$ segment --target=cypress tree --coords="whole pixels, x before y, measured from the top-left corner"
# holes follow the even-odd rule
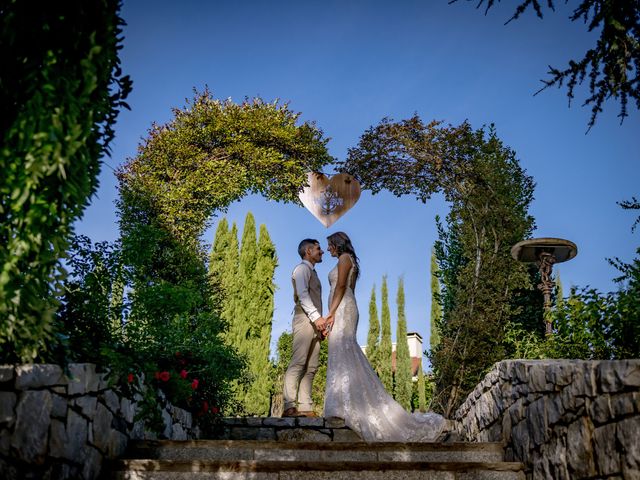
[[[379,347],[380,325],[377,310],[375,288],[375,283],[371,292],[371,296],[369,306],[369,327],[367,341],[367,347],[366,351],[369,362],[376,371],[378,371],[378,367],[377,352]]]
[[[557,311],[561,311],[564,305],[564,300],[563,287],[561,279],[559,273],[556,273],[555,280],[555,295],[556,299],[555,303]]]
[[[226,259],[230,245],[230,233],[227,218],[223,217],[218,224],[215,235],[209,261],[209,280],[212,292],[212,303],[215,309],[220,313],[222,312],[225,297],[225,293],[223,285],[223,279],[224,275],[227,270]]]
[[[394,378],[394,399],[410,412],[411,406],[412,387],[411,362],[407,338],[407,328],[405,310],[404,282],[402,277],[400,277],[398,285],[397,295],[396,299],[398,316],[396,338],[396,366]]]
[[[252,289],[256,293],[251,302],[251,316],[244,319],[249,327],[247,338],[248,346],[248,367],[253,379],[248,388],[244,403],[246,412],[253,415],[265,416],[269,413],[270,395],[273,388],[273,379],[271,373],[271,363],[269,359],[269,349],[274,309],[274,298],[275,286],[273,278],[277,262],[275,247],[264,224],[261,224],[260,229]]]
[[[418,391],[418,408],[420,412],[426,412],[426,397],[425,393],[426,385],[424,373],[422,365],[419,366],[417,387]]]
[[[257,248],[256,230],[255,219],[250,211],[246,217],[241,241],[237,276],[238,302],[235,309],[235,317],[232,324],[233,336],[236,346],[242,354],[246,354],[251,349],[247,341],[250,336],[251,324],[251,320],[257,309],[256,292],[254,277],[258,253]]]
[[[237,403],[241,405],[245,414],[254,413],[247,410],[247,393],[252,384],[257,378],[256,373],[252,370],[251,359],[253,344],[251,340],[252,318],[257,314],[258,306],[256,298],[256,288],[254,276],[257,259],[257,244],[255,219],[250,212],[246,215],[239,252],[238,265],[235,286],[236,290],[233,315],[230,319],[229,337],[232,344],[238,351],[241,356],[245,359],[247,368],[245,381],[235,385],[235,396]]]
[[[439,268],[438,267],[434,248],[432,248],[431,255],[431,304],[430,327],[430,348],[432,352],[440,342],[439,326],[442,316],[442,312],[440,302],[440,283],[438,277]]]
[[[385,274],[382,281],[381,296],[381,337],[380,346],[378,352],[378,374],[387,392],[393,394],[392,361],[392,349],[390,313],[388,301],[388,295],[387,278]]]
[[[231,345],[235,345],[232,333],[233,326],[239,294],[239,288],[237,284],[237,280],[239,261],[239,254],[238,231],[237,226],[234,221],[229,232],[228,239],[228,246],[223,261],[224,268],[221,274],[220,278],[224,299],[222,303],[221,314],[221,318],[226,322],[227,326],[226,338]]]

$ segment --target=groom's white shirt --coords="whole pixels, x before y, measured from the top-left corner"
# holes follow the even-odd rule
[[[315,269],[312,263],[306,260],[303,260],[294,270],[292,274],[294,281],[297,295],[301,306],[311,322],[313,322],[321,317],[321,316],[313,303],[309,293],[309,284],[312,273]],[[304,264],[309,267],[310,268],[305,268]]]

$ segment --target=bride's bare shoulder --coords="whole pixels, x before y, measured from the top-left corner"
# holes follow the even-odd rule
[[[340,262],[338,263],[345,263],[349,265],[351,265],[353,262],[351,255],[348,253],[342,253],[339,257],[338,261]]]

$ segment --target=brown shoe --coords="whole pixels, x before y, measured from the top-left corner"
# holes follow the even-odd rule
[[[296,407],[290,407],[283,412],[282,417],[297,417],[301,416]]]
[[[299,411],[297,416],[301,416],[311,418],[317,418],[317,416],[315,412],[313,411]]]

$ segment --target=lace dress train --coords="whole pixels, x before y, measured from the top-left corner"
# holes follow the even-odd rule
[[[347,426],[357,433],[366,441],[434,442],[442,431],[445,423],[444,417],[434,413],[409,413],[388,394],[357,342],[356,335],[359,314],[355,297],[351,285],[351,277],[354,272],[353,266],[349,273],[346,292],[336,312],[334,325],[328,339],[328,362],[324,414],[325,418],[334,417],[343,418]],[[337,266],[329,274],[331,289],[329,303],[330,305],[337,279]]]

